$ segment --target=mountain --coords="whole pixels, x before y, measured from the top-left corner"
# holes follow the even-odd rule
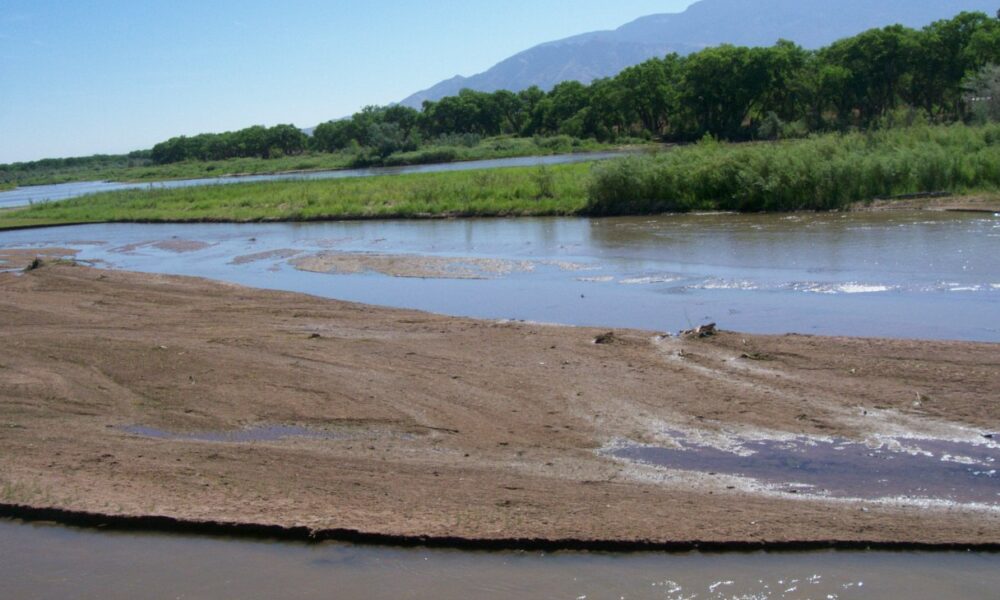
[[[807,48],[818,48],[869,29],[898,23],[912,27],[922,27],[936,20],[952,17],[962,11],[982,11],[993,15],[1000,6],[999,0],[700,0],[680,13],[656,14],[640,18],[614,30],[593,32],[539,45],[508,58],[484,72],[470,77],[456,76],[405,98],[400,104],[419,108],[424,100],[437,100],[466,88],[489,92],[503,89],[518,91],[534,85],[547,90],[561,81],[574,80],[588,83],[594,79],[614,75],[626,67],[672,52],[687,54],[703,48],[726,43],[748,46],[768,46],[780,39],[791,40]]]

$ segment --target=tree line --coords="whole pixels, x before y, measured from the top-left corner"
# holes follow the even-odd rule
[[[786,40],[769,47],[716,46],[685,56],[673,54],[647,61],[587,85],[573,81],[562,82],[547,93],[535,86],[516,93],[502,90],[490,93],[464,89],[457,95],[423,103],[421,110],[401,106],[367,107],[347,119],[326,122],[316,127],[311,137],[291,125],[253,127],[234,132],[173,138],[153,147],[151,157],[156,163],[252,156],[266,158],[310,151],[329,152],[352,150],[378,158],[464,136],[536,136],[563,135],[609,141],[638,137],[666,141],[690,141],[709,135],[726,140],[771,139],[802,136],[810,132],[867,129],[893,119],[902,107],[932,122],[951,122],[971,119],[979,103],[998,100],[990,90],[968,88],[978,82],[996,82],[993,65],[1000,63],[1000,19],[971,11],[917,30],[898,25],[867,31],[812,52]]]

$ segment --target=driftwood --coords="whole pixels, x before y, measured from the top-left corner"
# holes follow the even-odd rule
[[[924,192],[886,196],[877,196],[874,200],[909,200],[916,199],[937,198],[953,196],[955,192],[945,191],[933,191],[931,192]]]
[[[709,323],[698,327],[680,332],[680,337],[690,337],[703,338],[712,336],[717,333],[717,328],[716,323]]]
[[[614,333],[610,331],[599,335],[594,338],[593,343],[596,344],[612,344],[617,341],[616,337]]]

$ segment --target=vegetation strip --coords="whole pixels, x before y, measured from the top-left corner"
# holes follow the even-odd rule
[[[613,143],[577,139],[566,136],[544,136],[521,138],[507,136],[485,137],[477,135],[447,136],[426,142],[417,150],[395,152],[384,158],[364,156],[360,147],[327,152],[309,150],[287,155],[276,153],[268,159],[259,156],[227,157],[193,157],[177,162],[154,163],[149,157],[150,151],[143,151],[124,156],[95,155],[90,157],[51,159],[0,166],[0,190],[24,186],[100,180],[139,182],[312,172],[365,167],[386,167],[444,163],[615,150],[623,148],[624,139]]]
[[[711,541],[685,540],[670,542],[587,539],[495,538],[468,538],[453,536],[414,536],[371,533],[352,529],[317,529],[250,523],[187,520],[164,516],[126,516],[0,503],[0,518],[15,519],[27,522],[50,522],[65,526],[120,531],[185,534],[206,536],[313,543],[334,542],[393,547],[415,547],[491,551],[548,551],[637,552],[722,552],[843,550],[952,552],[957,551],[1000,552],[1000,543],[992,542],[964,544],[960,543],[939,543],[825,540],[783,541]]]
[[[793,141],[750,144],[725,144],[709,139],[698,144],[651,155],[580,164],[317,181],[268,182],[168,189],[145,189],[110,192],[1,212],[0,230],[44,224],[105,222],[199,222],[304,221],[350,219],[515,216],[621,215],[693,210],[756,211],[833,210],[882,197],[933,193],[944,189],[960,193],[1000,189],[1000,124],[981,126],[924,126],[867,133],[831,134]]]
[[[533,216],[579,214],[586,205],[585,181],[590,168],[586,163],[553,167],[532,167],[317,181],[267,182],[184,188],[126,190],[99,194],[58,202],[39,204],[20,210],[13,210],[0,215],[0,229],[37,223],[130,221],[165,222],[287,220],[291,221],[351,218],[410,218],[452,216]]]

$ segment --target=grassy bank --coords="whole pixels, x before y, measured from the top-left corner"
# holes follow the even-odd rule
[[[620,146],[562,136],[525,138],[509,137],[479,138],[458,136],[453,139],[443,139],[411,152],[397,152],[386,157],[374,156],[359,150],[346,150],[333,153],[313,152],[276,158],[236,158],[214,161],[189,161],[158,165],[125,157],[99,157],[77,161],[43,161],[0,166],[0,190],[23,186],[101,180],[134,182],[205,178],[235,175],[345,169],[354,167],[397,166],[517,157],[611,150]]]
[[[444,216],[529,216],[578,214],[586,204],[586,179],[591,167],[587,163],[552,167],[535,167],[333,180],[253,183],[171,189],[129,190],[98,194],[60,202],[41,204],[0,213],[0,229],[50,224],[122,221],[216,221],[306,220],[395,217],[410,218]]]
[[[924,127],[867,134],[830,135],[789,142],[734,145],[709,141],[655,155],[631,157],[598,163],[334,180],[255,183],[162,190],[133,190],[98,194],[77,199],[0,212],[0,229],[48,224],[117,221],[205,221],[314,220],[354,218],[418,218],[444,216],[616,215],[697,210],[757,211],[834,210],[880,197],[948,190],[956,193],[1000,191],[1000,125],[981,127]]]
[[[797,141],[740,145],[722,144],[709,140],[657,156],[637,156],[598,165],[589,181],[587,213],[598,215],[618,215],[697,210],[762,211],[827,210],[843,208],[854,202],[892,196],[944,190],[959,192],[1000,188],[1000,125],[978,127],[957,126],[921,127],[852,134],[819,136]]]

